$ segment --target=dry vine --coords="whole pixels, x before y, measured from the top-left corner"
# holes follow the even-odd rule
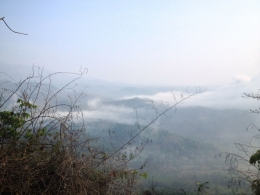
[[[0,126],[0,194],[133,194],[136,190],[136,183],[140,173],[136,170],[131,169],[127,167],[129,158],[123,154],[114,155],[107,158],[107,154],[97,148],[93,148],[91,144],[96,139],[88,137],[85,131],[85,121],[80,107],[77,103],[86,95],[84,91],[78,93],[74,92],[65,99],[60,100],[59,94],[63,91],[71,84],[82,77],[87,70],[83,70],[78,73],[65,73],[59,72],[43,77],[41,68],[37,73],[33,67],[33,74],[17,84],[14,89],[6,88],[3,82],[1,83]],[[51,78],[58,74],[73,74],[78,76],[60,89],[56,90],[51,87]],[[18,103],[13,104],[14,100],[18,100]],[[39,79],[36,83],[34,79]]]
[[[176,102],[174,105],[165,107],[165,111],[156,113],[156,117],[149,122],[146,126],[141,127],[137,117],[137,124],[139,131],[135,134],[129,131],[130,138],[128,141],[112,151],[103,151],[94,144],[97,138],[89,137],[86,131],[85,119],[79,103],[86,95],[85,91],[77,92],[71,88],[69,89],[74,91],[65,98],[64,95],[66,89],[85,74],[86,70],[81,70],[77,73],[57,72],[44,77],[41,68],[32,67],[32,75],[17,83],[14,88],[7,87],[6,82],[0,83],[0,194],[74,194],[84,195],[89,194],[95,194],[99,195],[104,194],[121,194],[132,195],[138,192],[138,187],[137,182],[140,177],[147,177],[142,171],[147,161],[142,164],[139,169],[129,168],[129,162],[136,158],[144,148],[148,140],[143,140],[142,144],[129,153],[127,149],[140,134],[158,119],[168,111],[187,99],[201,92],[201,89]],[[52,85],[52,77],[62,74],[69,74],[77,77],[59,89],[55,89]]]

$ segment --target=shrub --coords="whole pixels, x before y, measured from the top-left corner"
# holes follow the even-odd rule
[[[18,83],[14,89],[5,87],[4,82],[0,86],[2,91],[0,95],[0,194],[111,194],[134,194],[137,188],[137,181],[138,177],[147,175],[136,170],[128,168],[128,163],[134,156],[132,155],[128,157],[119,150],[111,155],[97,148],[93,147],[92,143],[98,139],[88,137],[85,131],[85,121],[80,107],[78,103],[86,95],[84,91],[78,93],[74,92],[65,99],[59,95],[67,87],[78,79],[82,77],[85,71],[81,71],[77,74],[69,73],[78,76],[59,89],[54,90],[51,85],[52,77],[58,74],[66,74],[64,73],[55,73],[45,77],[40,73],[36,75],[34,71],[32,75]]]

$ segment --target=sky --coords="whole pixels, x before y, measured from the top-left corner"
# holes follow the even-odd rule
[[[27,0],[23,1],[3,0],[0,3],[0,18],[5,16],[5,20],[13,30],[30,34],[26,36],[13,33],[0,20],[0,65],[30,66],[34,65],[41,66],[54,71],[66,71],[77,72],[81,67],[88,68],[87,77],[132,84],[155,85],[220,85],[230,82],[238,77],[249,79],[260,74],[260,0],[196,0],[163,0],[159,1],[151,0],[134,0],[128,1],[120,0],[106,0],[94,1],[86,0],[70,1],[66,0],[60,1],[53,1],[47,0],[43,1]]]

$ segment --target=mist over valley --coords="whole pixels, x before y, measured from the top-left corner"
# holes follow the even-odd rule
[[[191,86],[142,86],[91,79],[86,75],[74,84],[67,86],[57,97],[58,103],[67,103],[67,96],[72,96],[77,91],[86,95],[78,103],[82,110],[86,124],[86,133],[94,138],[99,138],[95,146],[105,151],[118,148],[128,141],[161,113],[190,94],[200,92],[184,101],[161,116],[139,135],[132,143],[132,147],[128,148],[128,153],[138,147],[143,147],[142,151],[131,164],[134,168],[145,162],[144,170],[162,187],[169,186],[190,189],[194,188],[194,182],[207,181],[221,187],[225,186],[229,176],[225,170],[229,167],[224,163],[226,160],[217,156],[224,152],[238,152],[234,143],[247,143],[257,133],[256,129],[251,129],[250,124],[259,125],[259,119],[257,115],[250,112],[257,104],[249,99],[241,97],[245,91],[256,89],[260,76],[253,78],[249,81],[241,81],[221,86],[205,86],[201,87]],[[41,93],[46,93],[55,94],[67,79],[70,75],[66,79],[61,75],[53,79],[60,82],[42,83]],[[18,85],[7,76],[1,78],[1,89],[15,89]],[[14,98],[9,101],[8,108],[12,106],[17,100]],[[35,81],[31,80],[27,85],[34,86]],[[37,101],[41,105],[41,98]]]

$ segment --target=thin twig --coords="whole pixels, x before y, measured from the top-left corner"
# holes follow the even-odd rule
[[[173,105],[168,108],[164,111],[156,116],[153,120],[144,127],[142,128],[139,127],[140,131],[127,142],[118,149],[115,151],[104,160],[106,160],[112,157],[116,154],[131,142],[137,137],[146,129],[152,125],[156,120],[170,110],[175,107],[179,104],[181,104],[181,103],[195,95],[200,93],[204,91],[205,90],[202,90],[198,91],[186,97],[181,99],[181,100],[177,102]],[[102,161],[95,164],[98,166],[104,162]]]
[[[4,18],[6,17],[1,17],[3,18],[0,18],[0,20],[2,20],[9,29],[13,32],[18,34],[29,35],[27,34],[18,32],[11,29],[5,21]]]

